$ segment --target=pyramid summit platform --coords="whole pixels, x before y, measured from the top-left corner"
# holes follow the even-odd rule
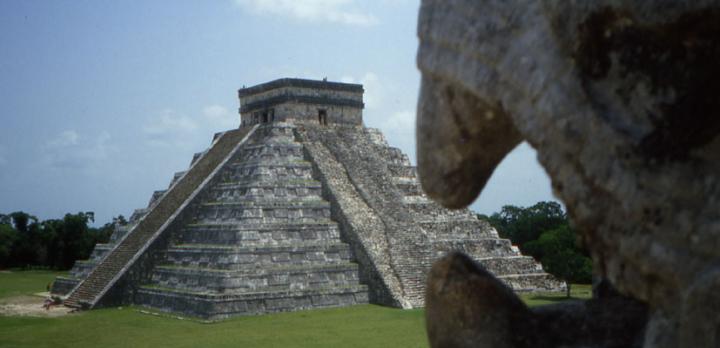
[[[499,238],[494,228],[468,210],[447,210],[429,200],[420,187],[415,170],[404,153],[388,145],[379,130],[363,127],[363,85],[299,79],[281,79],[240,90],[240,128],[216,135],[209,149],[193,156],[189,170],[175,174],[167,190],[154,191],[146,208],[136,210],[126,225],[117,227],[108,244],[97,244],[90,259],[77,261],[68,277],[58,277],[51,292],[66,296],[65,305],[86,309],[124,304],[132,304],[216,320],[230,316],[373,303],[404,308],[423,307],[425,278],[433,261],[450,251],[459,250],[471,256],[516,291],[562,291],[565,285],[544,272],[541,266],[530,257],[524,256],[506,239]]]

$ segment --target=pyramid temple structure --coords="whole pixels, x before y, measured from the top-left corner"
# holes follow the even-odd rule
[[[429,200],[420,187],[415,168],[399,149],[390,147],[379,130],[363,127],[363,85],[287,78],[239,90],[241,127],[215,135],[210,148],[193,156],[189,170],[175,174],[168,189],[154,192],[146,208],[136,210],[126,225],[118,226],[107,244],[97,244],[89,260],[78,260],[68,276],[56,278],[51,292],[64,297],[65,305],[84,309],[125,304],[132,304],[209,319],[222,319],[228,316],[371,303],[406,308],[423,307],[425,278],[432,262],[451,250],[458,250],[470,255],[516,291],[560,291],[566,285],[549,276],[533,258],[524,256],[506,239],[502,239],[486,221],[480,220],[469,210],[448,210]]]

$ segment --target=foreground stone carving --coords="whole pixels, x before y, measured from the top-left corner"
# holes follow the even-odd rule
[[[607,298],[545,306],[531,310],[508,288],[470,258],[460,253],[453,253],[438,261],[432,268],[426,299],[427,327],[432,347],[588,347],[606,347],[621,348],[637,346],[642,342],[642,329],[645,325],[646,307],[643,303],[616,296]]]
[[[720,2],[716,1],[533,1],[424,0],[420,9],[418,65],[423,74],[417,126],[419,176],[427,194],[448,207],[464,207],[476,197],[504,155],[525,139],[538,151],[538,159],[551,177],[554,192],[566,205],[570,216],[593,257],[596,274],[610,281],[620,293],[648,304],[649,316],[646,325],[635,326],[644,339],[633,344],[648,347],[715,347],[720,345],[720,206],[720,139],[720,99],[715,94],[720,84]],[[451,335],[454,329],[429,327],[431,341],[440,346],[492,346],[493,337],[502,337],[508,328],[498,323],[488,326],[473,324],[474,337],[447,345],[439,335]],[[503,292],[504,307],[492,309],[524,318],[533,316]],[[480,297],[501,292],[498,285],[476,286],[474,296]],[[451,281],[444,272],[435,270],[429,288]],[[428,308],[448,301],[432,290],[428,295]],[[615,346],[599,338],[591,344],[566,342],[563,346]],[[612,321],[615,316],[602,314],[612,310],[604,305],[598,320]],[[524,347],[523,342],[502,340],[504,347]],[[534,330],[513,330],[512,335],[535,335]],[[473,316],[491,316],[480,304]],[[428,323],[434,315],[442,316],[443,311],[428,310]],[[645,320],[639,310],[634,322]],[[464,325],[462,320],[447,325]]]

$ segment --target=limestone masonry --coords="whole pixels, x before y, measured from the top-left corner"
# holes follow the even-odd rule
[[[425,278],[432,262],[452,249],[467,253],[517,291],[560,291],[566,286],[550,276],[531,258],[522,255],[507,239],[500,239],[495,230],[468,210],[447,210],[430,201],[421,190],[414,168],[400,150],[388,146],[380,131],[362,126],[363,85],[296,79],[281,79],[239,90],[241,128],[218,134],[208,150],[194,155],[189,171],[176,173],[168,189],[154,192],[147,207],[135,211],[127,225],[117,227],[108,244],[97,244],[90,259],[77,261],[68,277],[58,277],[51,292],[66,296],[65,305],[81,308],[134,304],[211,319],[239,315],[371,303],[407,308],[423,307]]]

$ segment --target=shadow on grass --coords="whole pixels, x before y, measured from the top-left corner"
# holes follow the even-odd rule
[[[584,298],[575,297],[555,296],[531,296],[527,299],[534,301],[556,302],[562,302],[572,300],[584,300]]]

